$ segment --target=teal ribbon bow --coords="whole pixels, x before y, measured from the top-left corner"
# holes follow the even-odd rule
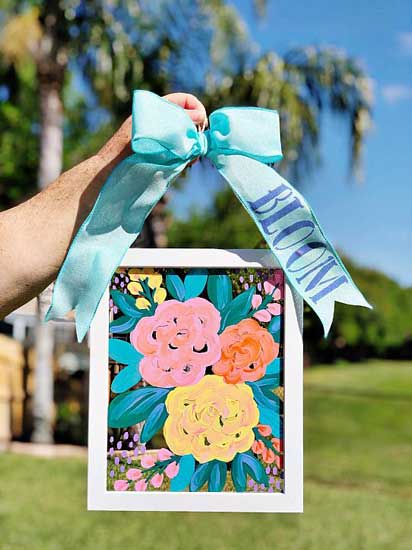
[[[189,163],[199,157],[207,157],[229,184],[244,207],[256,224],[284,271],[291,286],[310,304],[322,321],[326,335],[331,327],[335,301],[370,307],[355,285],[335,250],[324,234],[312,210],[299,192],[268,165],[282,159],[278,113],[272,110],[257,108],[230,107],[217,110],[209,116],[210,129],[200,133],[183,109],[150,92],[137,90],[133,97],[132,134],[131,146],[134,152],[114,169],[104,185],[91,212],[78,231],[57,277],[51,306],[45,319],[56,319],[74,308],[76,316],[76,328],[79,341],[83,339],[89,327],[101,298],[112,276],[128,249],[140,232],[147,216],[166,191],[171,183]]]

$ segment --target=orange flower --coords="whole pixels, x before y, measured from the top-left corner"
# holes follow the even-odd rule
[[[227,327],[220,336],[222,351],[221,359],[213,366],[212,370],[216,374],[224,377],[225,382],[233,384],[248,381],[252,382],[264,377],[267,365],[277,357],[279,350],[279,344],[274,341],[270,333],[264,328],[260,326],[258,322],[253,319],[244,319],[237,324]]]

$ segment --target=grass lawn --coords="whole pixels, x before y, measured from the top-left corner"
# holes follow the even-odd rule
[[[109,513],[85,512],[86,464],[78,459],[47,460],[0,454],[0,549],[63,550],[101,550],[125,547],[141,550],[234,550],[265,549],[316,550],[410,549],[412,545],[412,363],[374,362],[358,366],[318,367],[305,372],[305,511],[304,515],[163,513]]]

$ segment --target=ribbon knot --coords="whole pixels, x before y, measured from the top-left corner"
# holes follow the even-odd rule
[[[144,221],[171,184],[190,162],[200,156],[207,156],[229,184],[256,225],[284,271],[289,283],[311,306],[321,318],[326,336],[332,322],[335,301],[370,307],[355,285],[332,245],[327,239],[310,207],[300,193],[268,165],[282,159],[278,113],[270,109],[234,107],[221,108],[209,116],[210,129],[200,133],[183,109],[150,92],[135,91],[133,97],[132,128],[131,142],[133,153],[115,168],[102,188],[93,208],[76,235],[60,271],[54,289],[52,304],[45,319],[58,318],[74,308],[76,315],[77,339],[82,340],[88,329],[99,302],[112,276],[129,247],[141,231]]]
[[[208,139],[209,131],[207,130],[205,131],[200,131],[198,134],[199,146],[200,148],[199,152],[199,156],[203,157],[207,155],[209,147],[208,143]]]

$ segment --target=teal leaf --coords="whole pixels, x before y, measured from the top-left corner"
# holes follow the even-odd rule
[[[193,269],[189,271],[184,280],[185,295],[184,298],[186,300],[196,297],[200,296],[204,289],[208,278],[207,270],[203,269]]]
[[[162,401],[153,409],[147,418],[140,436],[141,443],[145,443],[151,439],[163,426],[165,422],[168,415],[167,410],[165,405]]]
[[[166,287],[170,295],[174,298],[180,301],[184,301],[185,297],[185,288],[184,284],[182,280],[178,275],[174,274],[166,274]]]
[[[112,392],[116,393],[120,393],[128,390],[135,385],[141,380],[141,376],[137,365],[129,365],[118,373],[113,380],[111,387]]]
[[[259,386],[263,391],[274,389],[279,386],[280,380],[280,374],[274,374],[270,373],[270,374],[266,373],[266,375],[260,379],[253,383]]]
[[[268,408],[264,406],[259,406],[259,423],[271,426],[273,436],[279,438],[281,435],[280,419],[280,415],[272,408]]]
[[[244,492],[246,489],[246,484],[247,478],[246,473],[242,459],[242,453],[238,453],[232,462],[231,469],[231,475],[233,482],[235,488],[237,492]]]
[[[138,318],[131,317],[124,315],[112,321],[109,326],[109,331],[114,334],[125,334],[130,333],[134,329],[136,325],[139,320]]]
[[[253,454],[249,453],[242,453],[242,459],[243,467],[246,473],[251,477],[258,483],[267,486],[269,485],[268,478],[263,465]]]
[[[109,339],[109,357],[113,360],[119,363],[129,365],[137,364],[143,356],[129,343],[125,341],[113,338]]]
[[[281,358],[275,358],[266,368],[266,375],[273,374],[280,375],[281,370],[282,366],[282,362]]]
[[[120,309],[123,314],[133,318],[139,319],[146,315],[145,311],[137,309],[135,303],[135,298],[129,295],[117,290],[111,290],[111,296],[115,305]]]
[[[220,312],[231,302],[232,298],[232,283],[230,277],[224,274],[213,274],[209,276],[207,283],[207,292],[210,300],[215,306]]]
[[[253,394],[255,400],[259,406],[267,408],[271,410],[272,408],[277,414],[279,411],[279,397],[272,392],[263,392],[261,388],[257,384],[253,383],[246,383],[252,388]]]
[[[209,492],[221,492],[225,485],[227,474],[227,467],[226,463],[216,460],[215,460],[212,467],[209,478],[208,489]]]
[[[275,342],[278,343],[281,341],[281,325],[282,317],[283,316],[279,315],[278,316],[274,316],[271,320],[267,328],[268,330],[271,334]]]
[[[174,492],[183,491],[189,486],[192,477],[195,470],[195,461],[194,457],[190,454],[181,457],[179,464],[179,471],[177,475],[171,480],[170,485],[170,490]]]
[[[210,473],[212,469],[213,465],[213,461],[211,462],[207,462],[198,466],[193,475],[190,482],[190,491],[195,492],[202,488],[204,484],[208,481]]]
[[[114,428],[120,428],[129,427],[139,422],[146,420],[152,410],[160,403],[164,403],[170,389],[147,387],[125,392],[118,395],[110,402],[108,413],[108,426]]]
[[[236,324],[246,317],[250,311],[251,307],[252,299],[255,292],[255,287],[253,286],[247,290],[243,292],[234,298],[224,309],[221,313],[221,320],[220,333],[228,326]]]
[[[274,334],[279,332],[281,328],[281,315],[278,315],[273,317],[267,327],[267,329],[270,333]]]

